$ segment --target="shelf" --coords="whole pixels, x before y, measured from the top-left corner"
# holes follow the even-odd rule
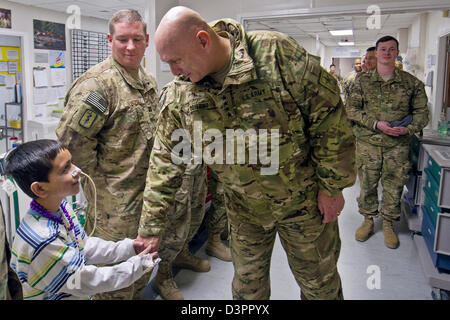
[[[421,235],[416,234],[412,236],[417,249],[424,274],[427,280],[431,287],[436,288],[447,290],[450,290],[450,273],[440,272],[433,264],[424,240]]]

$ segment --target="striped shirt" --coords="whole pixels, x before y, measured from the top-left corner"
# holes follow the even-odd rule
[[[30,208],[26,215],[22,220],[14,238],[12,251],[11,266],[17,274],[22,284],[24,299],[52,300],[90,298],[93,294],[115,290],[127,287],[151,269],[148,264],[148,255],[141,257],[137,256],[133,247],[133,240],[127,239],[117,242],[107,241],[93,237],[87,237],[74,212],[69,209],[69,213],[75,225],[74,230],[68,231],[69,223],[65,217],[60,211],[54,215],[62,216],[64,226],[45,217]],[[122,261],[126,261],[109,267],[97,267],[89,264],[105,264],[116,263]],[[65,200],[62,205],[66,205]]]

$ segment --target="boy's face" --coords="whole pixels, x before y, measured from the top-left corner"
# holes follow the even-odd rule
[[[77,194],[80,190],[79,173],[76,174],[74,178],[72,175],[72,172],[75,168],[71,161],[72,159],[71,153],[66,149],[62,149],[58,154],[52,162],[53,166],[48,178],[50,182],[43,183],[47,192],[48,196],[53,197],[59,197],[62,199],[68,196]]]

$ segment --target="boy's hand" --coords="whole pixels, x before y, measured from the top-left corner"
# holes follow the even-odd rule
[[[143,247],[144,247],[143,251],[137,252],[137,251],[135,252],[140,254],[138,255],[143,255],[149,253],[157,252],[158,251],[161,240],[161,236],[156,236],[144,237],[138,236],[136,240],[138,243],[142,243]],[[139,248],[141,248],[140,245]]]
[[[136,254],[139,254],[146,249],[145,243],[142,241],[136,239],[135,241],[134,239],[133,246]]]

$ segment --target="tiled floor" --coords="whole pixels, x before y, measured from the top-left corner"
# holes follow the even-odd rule
[[[400,240],[400,248],[393,250],[386,247],[381,229],[381,219],[377,219],[375,223],[375,234],[367,241],[363,243],[354,240],[355,231],[364,219],[358,212],[356,198],[359,194],[359,187],[358,182],[352,187],[344,190],[346,204],[339,219],[340,233],[342,242],[341,253],[338,266],[343,285],[344,297],[349,300],[376,300],[385,299],[428,300],[432,299],[430,287],[422,269],[417,250],[410,232],[403,217],[395,226]],[[176,274],[175,279],[186,300],[232,300],[231,289],[231,283],[234,271],[232,264],[207,256],[202,245],[196,254],[209,260],[211,264],[211,271],[207,273],[197,273],[187,270],[181,270]],[[288,267],[286,256],[277,237],[272,259],[271,272],[271,300],[294,300],[300,298],[300,291]],[[150,284],[144,294],[145,299],[161,299],[152,290]]]

